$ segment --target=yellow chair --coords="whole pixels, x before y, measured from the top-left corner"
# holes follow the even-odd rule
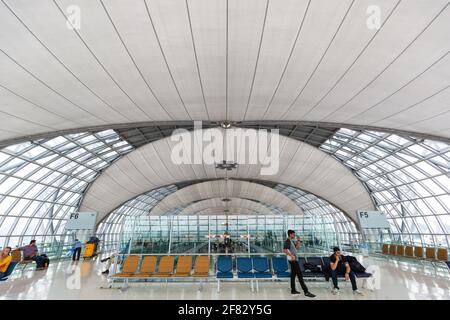
[[[437,248],[427,247],[425,253],[426,259],[432,260],[436,260],[436,249]]]
[[[397,248],[396,255],[399,256],[404,256],[405,251],[405,247],[402,245],[398,245]]]
[[[173,274],[174,262],[174,257],[172,256],[162,256],[160,260],[157,273],[155,273],[154,277],[169,277]]]
[[[417,258],[422,259],[423,257],[423,248],[421,247],[416,247],[418,246],[414,247],[414,256]]]
[[[16,262],[20,265],[23,265],[23,269],[21,270],[24,270],[27,265],[34,262],[33,260],[24,260],[23,254],[21,250],[20,249],[16,249],[11,251],[11,260],[12,262]]]
[[[177,263],[176,272],[172,275],[175,277],[186,277],[190,276],[191,271],[192,267],[192,257],[190,256],[180,256]]]
[[[156,262],[157,259],[156,256],[144,256],[144,257],[141,264],[140,271],[132,276],[136,277],[149,277],[153,276],[155,272]]]
[[[437,253],[437,258],[439,261],[443,261],[447,262],[448,260],[448,252],[447,248],[438,248]]]
[[[411,246],[406,246],[405,251],[405,255],[408,257],[414,257],[414,248]]]
[[[22,258],[22,256],[21,251],[17,249],[18,250],[12,250],[11,252],[11,256],[12,262],[17,262],[17,263],[21,262]]]
[[[387,255],[388,253],[389,255],[389,244],[383,244],[382,249],[382,253]]]
[[[194,272],[192,275],[195,277],[208,277],[209,275],[209,264],[210,264],[208,256],[198,256],[196,259],[195,263]]]
[[[114,275],[114,277],[129,277],[136,273],[138,267],[139,261],[139,256],[133,255],[126,257],[121,272]]]
[[[397,245],[393,244],[391,244],[389,248],[389,253],[392,255],[396,255],[397,249]]]

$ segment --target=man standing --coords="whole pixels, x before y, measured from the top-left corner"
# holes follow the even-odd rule
[[[75,242],[73,248],[72,247],[73,253],[72,260],[75,261],[75,260],[78,261],[80,260],[80,256],[82,247],[82,243],[77,239],[75,239]]]
[[[333,250],[334,253],[330,256],[330,261],[331,275],[333,283],[334,288],[333,289],[333,294],[338,294],[340,290],[338,286],[338,275],[344,275],[346,281],[350,280],[352,285],[353,293],[361,295],[363,294],[357,288],[356,279],[356,275],[351,269],[348,262],[347,262],[346,258],[341,252],[339,247],[334,247]]]
[[[303,279],[302,273],[298,261],[297,250],[300,246],[300,238],[295,236],[295,231],[291,230],[288,230],[288,237],[285,242],[284,247],[284,252],[287,256],[290,265],[291,273],[291,294],[299,294],[295,287],[295,277],[297,276],[303,291],[304,291],[305,296],[312,298],[316,296],[309,292],[307,287]]]

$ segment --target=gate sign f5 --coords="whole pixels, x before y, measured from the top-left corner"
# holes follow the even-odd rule
[[[386,216],[383,212],[379,211],[358,210],[357,214],[361,228],[366,229],[389,229],[390,227],[388,220]]]

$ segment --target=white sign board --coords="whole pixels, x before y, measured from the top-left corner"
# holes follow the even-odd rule
[[[73,212],[75,213],[71,213],[69,218],[66,224],[66,230],[93,230],[95,227],[96,220],[97,216],[97,212]]]
[[[362,229],[389,229],[390,227],[389,223],[386,216],[383,212],[379,211],[374,211],[358,210],[357,214]]]

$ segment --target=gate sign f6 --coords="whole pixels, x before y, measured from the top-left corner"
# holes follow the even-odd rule
[[[71,213],[68,220],[66,224],[66,230],[93,230],[95,227],[96,220],[97,216],[97,212],[75,212]]]
[[[357,214],[361,228],[366,229],[389,229],[390,227],[389,223],[386,216],[383,212],[379,211],[358,210]]]

